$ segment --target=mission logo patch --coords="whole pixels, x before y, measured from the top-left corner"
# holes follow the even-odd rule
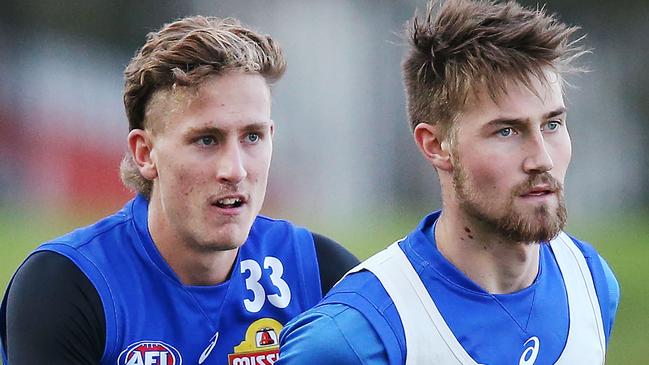
[[[244,340],[237,346],[234,347],[234,353],[228,355],[228,365],[272,365],[279,357],[279,334],[283,326],[280,322],[270,318],[262,318],[252,323],[247,329]]]

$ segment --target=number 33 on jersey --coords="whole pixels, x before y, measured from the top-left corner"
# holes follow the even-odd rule
[[[281,309],[285,308],[289,305],[291,298],[291,291],[287,283],[282,277],[284,270],[282,262],[276,257],[268,256],[264,258],[263,266],[265,270],[255,261],[250,259],[241,261],[241,272],[243,275],[250,274],[245,280],[245,288],[253,293],[253,299],[244,299],[245,308],[250,312],[255,313],[259,312],[267,300],[274,306]],[[261,283],[262,277],[267,272],[266,270],[270,270],[269,279],[273,286],[277,288],[278,293],[272,294],[268,294]]]

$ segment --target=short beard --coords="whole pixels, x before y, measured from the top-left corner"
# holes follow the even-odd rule
[[[462,210],[468,215],[492,229],[503,237],[513,242],[536,243],[547,242],[556,237],[565,226],[567,215],[562,185],[547,172],[531,176],[529,180],[515,187],[502,212],[494,211],[493,207],[498,205],[483,200],[478,191],[467,185],[468,178],[459,161],[456,161],[453,179],[453,184]],[[546,204],[539,205],[532,214],[521,214],[514,209],[514,199],[530,189],[534,186],[541,183],[548,184],[558,197],[558,206],[555,212],[550,211]]]

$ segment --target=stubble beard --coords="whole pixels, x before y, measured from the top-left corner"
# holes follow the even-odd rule
[[[453,184],[460,207],[467,215],[489,227],[506,239],[511,242],[536,243],[548,242],[557,236],[564,227],[567,219],[567,214],[563,192],[562,185],[547,172],[531,176],[529,180],[515,187],[504,206],[484,199],[476,188],[470,185],[467,175],[460,163],[456,160],[453,178]],[[521,212],[515,208],[515,199],[538,183],[547,183],[554,190],[558,201],[557,208],[553,209],[547,204],[540,204],[534,208],[533,212]]]

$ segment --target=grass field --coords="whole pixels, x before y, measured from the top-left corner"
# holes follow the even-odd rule
[[[607,364],[619,365],[638,364],[649,364],[649,352],[645,347],[649,342],[649,256],[649,214],[630,214],[625,217],[618,217],[613,220],[571,222],[567,230],[580,238],[593,243],[607,260],[615,272],[620,283],[622,294],[622,298],[607,357]],[[77,226],[91,223],[97,214],[88,216],[70,215],[61,216],[47,215],[37,216],[21,211],[0,211],[0,288],[4,289],[13,272],[28,253],[41,242],[63,233]],[[395,219],[379,218],[349,225],[337,224],[334,229],[324,226],[316,227],[317,231],[329,235],[344,244],[361,258],[365,258],[395,240],[400,238],[417,224],[419,217],[406,217],[400,216]]]

